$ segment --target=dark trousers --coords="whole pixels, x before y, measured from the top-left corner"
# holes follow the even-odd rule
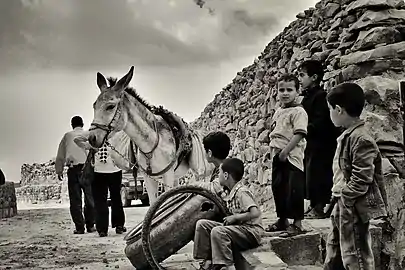
[[[331,191],[333,184],[333,170],[332,168],[335,151],[332,144],[331,146],[325,145],[323,150],[321,146],[313,148],[311,147],[306,149],[305,154],[305,167],[306,189],[306,199],[310,200],[310,206],[312,207],[319,206],[323,207],[330,202],[332,193]]]
[[[305,181],[304,172],[293,165],[287,160],[283,162],[279,160],[279,156],[278,154],[274,156],[272,166],[272,190],[275,203],[277,216],[281,219],[285,219],[287,218],[299,220],[304,219],[304,205]]]
[[[99,173],[95,172],[94,176],[94,180],[92,184],[93,195],[95,204],[96,214],[96,228],[99,233],[108,231],[109,221],[108,222],[109,214],[109,210],[107,202],[108,190],[110,191],[111,207],[111,222],[112,228],[124,226],[125,222],[125,216],[122,203],[120,196],[120,192],[122,181],[122,171],[111,173]]]
[[[92,195],[91,185],[89,181],[81,181],[81,175],[82,165],[77,165],[68,169],[67,173],[68,179],[68,188],[70,204],[70,211],[72,219],[75,224],[77,230],[84,230],[85,226],[88,228],[92,228],[94,225],[94,201]],[[84,194],[84,218],[82,212],[82,190]]]

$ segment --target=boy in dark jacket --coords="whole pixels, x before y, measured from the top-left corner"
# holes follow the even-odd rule
[[[305,214],[307,218],[324,218],[324,207],[329,203],[331,198],[332,178],[332,162],[336,147],[337,130],[331,121],[326,100],[326,92],[319,86],[324,74],[321,62],[314,60],[309,60],[302,63],[298,70],[300,84],[303,90],[302,94],[303,96],[302,104],[308,116],[308,125],[306,138],[307,142],[305,153],[306,198],[310,201],[310,212]]]
[[[337,201],[331,214],[332,230],[328,235],[324,268],[326,270],[355,269],[374,270],[375,266],[371,242],[369,227],[371,219],[387,216],[386,207],[387,200],[382,175],[382,158],[376,143],[364,126],[364,122],[360,118],[365,102],[363,89],[355,83],[343,83],[334,88],[327,96],[327,100],[330,111],[330,116],[334,125],[346,128],[337,140],[337,148],[333,163],[333,186],[332,191],[334,199]]]

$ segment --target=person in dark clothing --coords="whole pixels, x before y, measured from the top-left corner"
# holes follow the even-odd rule
[[[95,221],[94,215],[94,201],[92,196],[91,185],[90,181],[82,181],[82,170],[87,157],[87,151],[91,148],[82,149],[74,143],[74,138],[83,133],[83,119],[79,116],[74,116],[71,120],[72,131],[66,133],[60,143],[55,163],[55,169],[59,180],[63,180],[63,172],[65,164],[69,167],[67,172],[69,197],[70,203],[70,211],[72,219],[75,224],[76,230],[74,230],[74,234],[84,234],[86,225],[88,233],[95,231],[94,225]],[[84,217],[83,219],[82,206],[82,191],[84,194],[85,203],[84,208]]]
[[[5,183],[5,177],[1,169],[0,170],[0,185],[4,185]]]
[[[307,142],[305,153],[306,198],[310,201],[310,208],[306,214],[307,218],[320,218],[324,217],[324,207],[331,201],[331,190],[333,183],[333,177],[332,164],[337,144],[336,140],[339,134],[338,130],[333,124],[330,118],[326,97],[327,93],[319,86],[324,74],[324,71],[321,62],[314,60],[309,60],[302,63],[298,69],[299,80],[302,88],[303,101],[301,102],[308,115]]]
[[[109,219],[109,210],[107,201],[108,191],[110,192],[111,206],[111,227],[114,228],[117,234],[121,234],[127,231],[125,224],[125,214],[120,195],[122,180],[122,170],[115,165],[111,155],[113,150],[110,145],[109,147],[105,142],[95,155],[94,168],[94,178],[92,182],[92,188],[95,205],[96,215],[96,228],[100,237],[105,237],[108,235]],[[84,135],[76,137],[74,141],[80,146],[85,148],[89,144],[88,140],[89,132]]]

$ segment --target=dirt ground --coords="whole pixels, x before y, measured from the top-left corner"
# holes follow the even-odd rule
[[[114,229],[110,228],[108,237],[100,238],[97,233],[78,235],[73,234],[73,224],[70,217],[68,205],[35,205],[23,210],[28,206],[19,206],[18,215],[14,217],[0,220],[0,269],[108,269],[135,269],[124,254],[125,243],[123,239],[124,235],[117,235]],[[191,262],[191,246],[188,245],[175,255],[165,261],[169,268],[178,269],[195,269]],[[139,223],[143,218],[148,209],[133,201],[134,206],[125,209],[126,217],[126,226],[128,231]]]

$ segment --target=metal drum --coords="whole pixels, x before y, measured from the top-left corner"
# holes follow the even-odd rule
[[[124,239],[127,245],[125,249],[125,254],[131,262],[134,267],[139,270],[148,269],[159,269],[158,263],[172,255],[193,240],[196,222],[200,219],[221,220],[227,214],[228,210],[221,199],[209,191],[201,187],[189,186],[181,186],[168,191],[162,194],[158,199],[149,209],[143,222],[139,224],[128,233]]]

